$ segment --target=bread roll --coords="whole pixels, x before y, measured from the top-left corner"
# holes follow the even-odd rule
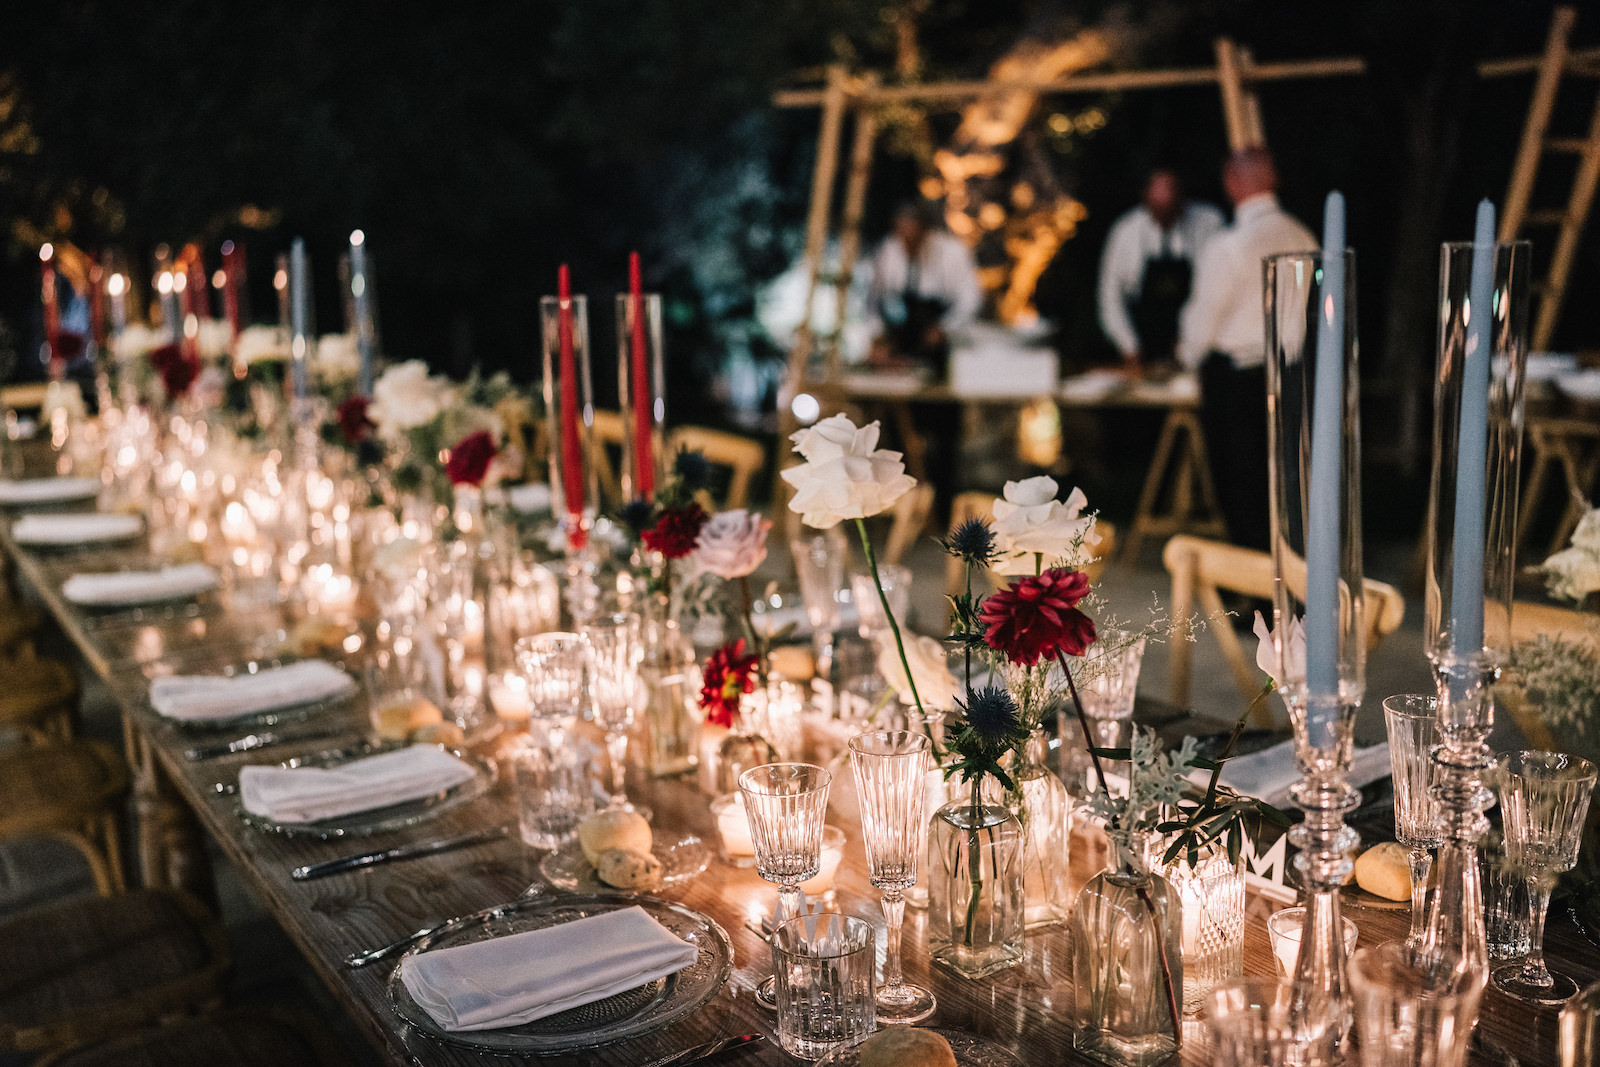
[[[610,849],[599,854],[596,864],[596,874],[602,882],[617,888],[631,890],[654,889],[661,881],[663,870],[661,863],[653,854],[624,849]]]
[[[414,732],[440,723],[443,717],[437,706],[422,697],[408,700],[400,700],[382,707],[378,713],[376,726],[381,740],[409,740]]]
[[[942,1036],[927,1029],[901,1026],[890,1026],[871,1036],[859,1046],[859,1062],[862,1067],[959,1067],[949,1044]]]
[[[608,809],[589,816],[580,823],[578,831],[580,845],[589,863],[597,867],[600,854],[609,850],[619,849],[648,854],[651,850],[653,836],[648,823],[635,812],[618,809]]]
[[[1357,884],[1366,891],[1382,898],[1397,901],[1410,901],[1411,894],[1408,850],[1396,842],[1383,842],[1367,850],[1355,861],[1355,873]]]

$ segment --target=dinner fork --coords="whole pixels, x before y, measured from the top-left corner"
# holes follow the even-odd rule
[[[548,892],[547,887],[540,881],[531,884],[513,900],[427,926],[386,945],[363,952],[347,954],[343,960],[345,966],[352,969],[358,969],[401,953],[416,944],[449,927],[498,918],[516,905]]]

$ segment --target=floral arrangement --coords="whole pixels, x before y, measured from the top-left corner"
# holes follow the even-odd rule
[[[1542,634],[1516,645],[1514,653],[1515,676],[1544,721],[1553,729],[1569,731],[1579,739],[1587,740],[1600,697],[1600,623],[1595,623],[1586,637]],[[1551,597],[1572,602],[1582,610],[1600,590],[1600,508],[1589,508],[1577,524],[1567,548],[1550,556],[1538,569],[1545,577]]]
[[[340,403],[334,423],[335,432],[351,447],[370,440],[380,446],[397,490],[411,493],[431,490],[442,497],[447,486],[483,487],[521,474],[524,460],[521,429],[531,420],[531,402],[514,387],[505,373],[484,379],[475,373],[460,384],[430,373],[425,363],[415,360],[392,364],[375,382],[371,399],[351,394]]]
[[[1546,579],[1549,592],[1555,598],[1574,602],[1581,605],[1595,592],[1600,592],[1600,508],[1590,508],[1579,522],[1570,539],[1569,547],[1549,557],[1540,568]]]
[[[742,696],[755,691],[758,683],[759,657],[746,651],[746,643],[742,637],[716,650],[708,659],[702,671],[702,686],[699,702],[708,724],[731,728],[737,717]]]

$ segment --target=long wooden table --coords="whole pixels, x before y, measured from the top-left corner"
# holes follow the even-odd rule
[[[290,880],[291,868],[379,846],[433,839],[492,824],[515,826],[515,810],[507,774],[487,796],[419,826],[371,838],[327,842],[279,836],[250,828],[239,819],[235,800],[215,787],[236,782],[240,766],[316,751],[338,742],[318,741],[203,762],[191,762],[182,754],[201,737],[155,715],[147,700],[148,681],[161,673],[213,671],[270,652],[281,642],[286,620],[278,611],[236,613],[219,598],[205,601],[194,617],[98,618],[64,602],[60,585],[71,573],[146,564],[142,550],[58,554],[17,548],[6,528],[0,534],[22,584],[46,606],[119,702],[138,778],[139,865],[147,882],[206,888],[207,871],[196,859],[195,832],[211,836],[377,1049],[393,1063],[457,1065],[507,1063],[410,1032],[391,1008],[384,989],[392,963],[352,972],[340,963],[345,954],[388,942],[427,924],[511,899],[537,878],[540,855],[513,838],[437,856],[301,883]],[[1068,936],[1060,928],[1029,935],[1024,964],[987,980],[968,982],[928,963],[925,912],[908,908],[904,936],[906,977],[932,987],[940,1005],[930,1024],[973,1031],[1010,1047],[1025,1064],[1089,1063],[1072,1050],[1068,1016],[1071,992]],[[768,948],[745,919],[771,905],[775,891],[753,873],[714,862],[702,876],[668,896],[715,918],[732,937],[736,964],[731,980],[712,1002],[678,1025],[632,1042],[549,1062],[639,1066],[658,1056],[722,1036],[755,1031],[772,1035],[773,1019],[753,1001],[752,990],[769,968]],[[828,818],[849,836],[837,892],[840,910],[882,923],[876,893],[868,883],[848,765],[835,779]],[[629,793],[655,810],[657,834],[693,831],[713,845],[717,837],[707,798],[690,778],[654,780],[634,772]],[[1528,1064],[1554,1064],[1555,1013],[1504,1002],[1490,990],[1481,1028]],[[1551,965],[1584,983],[1600,978],[1600,956],[1563,915],[1553,914],[1546,938]],[[1250,894],[1244,948],[1246,974],[1270,974],[1275,969],[1263,922],[1278,905]],[[1406,911],[1351,910],[1364,946],[1404,935]],[[1079,832],[1072,841],[1073,891],[1101,865],[1104,840]],[[291,729],[317,730],[335,722],[354,740],[367,729],[364,707],[351,706]],[[1205,1027],[1193,1019],[1184,1022],[1184,1064],[1211,1062]],[[790,1062],[771,1040],[727,1063]],[[837,754],[838,740],[819,738],[818,760]]]

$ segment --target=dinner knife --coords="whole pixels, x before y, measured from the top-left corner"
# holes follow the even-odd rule
[[[681,1067],[685,1064],[697,1063],[733,1049],[765,1040],[764,1035],[755,1033],[726,1038],[693,1047],[647,1063],[643,1067]]]
[[[508,834],[507,828],[497,826],[453,837],[426,842],[403,845],[383,850],[377,850],[295,868],[291,872],[291,878],[297,881],[307,881],[346,871],[365,868],[388,862],[417,858],[470,846],[501,838]]]
[[[307,741],[317,741],[345,734],[348,730],[337,729],[308,732],[288,733],[269,731],[253,733],[229,741],[191,747],[185,750],[185,757],[191,761],[201,761],[236,754],[285,743]]]

